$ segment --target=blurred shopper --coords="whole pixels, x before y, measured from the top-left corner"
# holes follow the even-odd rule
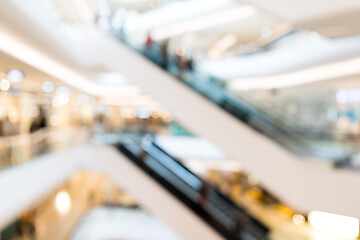
[[[194,69],[194,62],[192,57],[190,57],[187,59],[186,66],[186,70],[189,70],[187,71],[192,72]]]
[[[8,116],[6,116],[3,121],[1,127],[2,127],[2,131],[1,131],[3,136],[11,136],[19,134],[19,128],[18,124],[15,123],[10,120]]]
[[[8,116],[6,116],[3,120],[1,126],[1,130],[2,136],[6,137],[8,137],[3,139],[7,142],[5,149],[5,162],[3,163],[5,166],[9,166],[12,165],[14,159],[13,152],[13,146],[14,142],[12,138],[8,138],[11,136],[13,136],[19,134],[19,128],[16,124],[11,121],[10,120]]]
[[[154,42],[151,36],[151,33],[149,32],[146,39],[145,44],[145,56],[150,59],[152,59],[152,53]]]
[[[44,109],[40,107],[39,110],[39,115],[35,118],[32,121],[30,128],[30,133],[32,133],[36,131],[47,127],[47,124],[46,117]]]
[[[237,212],[237,216],[236,221],[234,227],[234,231],[238,234],[240,235],[243,230],[247,220],[246,214],[245,216],[242,212]]]
[[[47,123],[46,114],[44,109],[40,107],[39,109],[40,111],[39,117],[40,117],[39,123],[40,121],[39,127],[40,129],[45,128],[47,127]]]
[[[203,207],[207,204],[208,200],[208,189],[207,185],[203,183],[201,188],[200,189],[199,193],[200,195],[198,199],[198,203]]]
[[[149,131],[148,130],[148,122],[150,122],[146,119],[144,119],[138,118],[139,126],[139,132],[141,136],[145,136]]]
[[[184,70],[186,67],[186,62],[184,58],[184,57],[177,55],[176,56],[176,64],[178,72],[177,77],[182,80],[183,78],[183,74]]]
[[[168,49],[170,40],[168,39],[166,39],[162,44],[161,48],[162,62],[162,67],[165,69],[167,69],[169,62],[169,58],[168,54],[169,56]]]
[[[147,35],[146,42],[145,40],[145,45],[146,49],[148,49],[152,48],[152,47],[154,43],[154,42],[151,36],[151,35],[150,31]]]
[[[103,116],[101,115],[97,115],[94,117],[93,126],[93,133],[98,134],[102,134],[104,133],[103,122]]]
[[[22,216],[19,222],[18,228],[17,230],[17,234],[19,238],[24,239],[36,240],[36,230],[34,222],[34,213],[30,212],[28,212]]]

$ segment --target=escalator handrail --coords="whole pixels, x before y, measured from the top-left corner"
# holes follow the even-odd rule
[[[160,184],[164,187],[172,194],[187,206],[218,232],[222,235],[228,239],[239,240],[241,239],[235,235],[221,223],[215,219],[203,208],[200,205],[193,201],[181,191],[175,187],[165,179],[153,170],[141,166],[141,160],[133,153],[128,149],[127,149],[125,145],[120,144],[116,147],[130,159],[145,172],[151,177],[153,178]]]
[[[246,211],[232,201],[226,196],[218,191],[216,188],[211,185],[207,184],[208,185],[207,187],[210,189],[224,200],[233,207],[238,209],[240,211]],[[198,175],[194,173],[180,162],[177,158],[172,156],[168,153],[162,148],[155,143],[152,143],[154,147],[155,147],[161,151],[164,154],[171,158],[172,160],[177,162],[180,166],[189,172],[193,175],[200,179],[202,179],[201,178],[197,176]],[[204,180],[200,180],[204,183],[202,184],[206,184],[202,181]]]
[[[183,164],[180,160],[175,157],[172,156],[162,148],[158,145],[156,143],[152,142],[153,147],[157,148],[159,150],[164,154],[174,161],[178,163],[181,167],[202,181],[207,187],[210,190],[214,193],[224,201],[231,207],[236,209],[236,211],[240,212],[248,217],[258,225],[262,225],[265,229],[266,227],[256,219],[249,215],[245,209],[236,204],[225,195],[220,192],[217,188],[210,184],[205,183],[204,181],[189,169],[185,166]]]

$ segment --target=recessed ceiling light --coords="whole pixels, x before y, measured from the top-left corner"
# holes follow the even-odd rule
[[[0,89],[3,91],[8,91],[10,89],[11,85],[10,81],[6,79],[2,79],[0,82]]]
[[[44,83],[43,81],[42,87],[42,91],[48,93],[50,93],[54,91],[55,87],[55,86],[52,82],[46,81]]]
[[[17,69],[10,69],[12,70],[8,71],[7,75],[7,79],[11,82],[21,82],[23,80],[24,76],[23,72]]]
[[[264,38],[268,38],[272,35],[272,31],[271,28],[270,28],[266,26],[265,26],[261,28],[259,32],[260,36]]]

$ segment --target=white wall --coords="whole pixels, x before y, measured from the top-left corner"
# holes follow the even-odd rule
[[[286,21],[292,22],[296,25],[321,33],[328,37],[335,37],[352,36],[360,34],[360,30],[357,24],[359,21],[360,17],[358,13],[360,8],[360,1],[356,0],[318,0],[314,1],[310,0],[295,1],[281,0],[244,0],[247,2],[256,6],[257,6],[265,12],[272,14]]]

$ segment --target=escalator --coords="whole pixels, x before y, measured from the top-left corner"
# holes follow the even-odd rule
[[[117,149],[127,156],[131,161],[168,191],[226,239],[263,240],[268,239],[268,235],[269,229],[246,212],[246,210],[235,204],[210,185],[201,180],[199,177],[186,167],[177,159],[171,156],[154,142],[147,136],[143,137],[128,136],[121,139],[120,143],[116,144]]]
[[[164,63],[164,59],[161,52],[161,43],[154,43],[150,49],[139,46],[135,46],[128,41],[123,39],[126,44],[174,76],[187,86],[215,104],[236,118],[260,133],[268,137],[289,151],[299,156],[316,158],[329,160],[338,165],[349,160],[357,151],[356,136],[349,134],[337,134],[330,131],[314,131],[308,128],[301,127],[297,123],[275,110],[264,106],[261,102],[257,101],[246,95],[241,95],[231,92],[227,88],[223,81],[209,76],[204,76],[195,71],[187,69],[183,70],[178,69],[175,63]]]
[[[308,212],[318,208],[328,212],[336,212],[345,215],[354,215],[354,209],[350,208],[355,200],[351,188],[344,188],[343,185],[350,185],[354,183],[353,174],[343,174],[347,169],[333,171],[333,162],[302,155],[293,154],[280,144],[251,127],[239,118],[215,104],[209,98],[199,94],[191,88],[136,52],[120,42],[110,38],[103,40],[107,43],[102,46],[102,55],[107,56],[109,69],[122,72],[132,83],[137,85],[153,97],[171,112],[173,118],[196,136],[208,139],[222,149],[226,155],[227,159],[239,161],[243,167],[244,171],[258,179],[262,186],[287,205],[300,212]],[[328,199],[336,199],[344,204],[336,204]],[[213,97],[218,100],[222,98],[215,93]],[[308,201],[310,195],[314,201]],[[296,147],[297,143],[289,141]]]
[[[353,141],[357,137],[350,134],[336,134],[329,131],[314,131],[308,128],[301,126],[283,114],[278,110],[269,108],[260,102],[244,94],[240,95],[228,91],[225,86],[221,86],[216,80],[209,78],[203,80],[195,74],[186,83],[190,87],[201,94],[224,110],[260,133],[270,138],[286,149],[295,154],[301,156],[330,160],[336,163],[351,158],[352,155],[356,153],[356,146]]]

